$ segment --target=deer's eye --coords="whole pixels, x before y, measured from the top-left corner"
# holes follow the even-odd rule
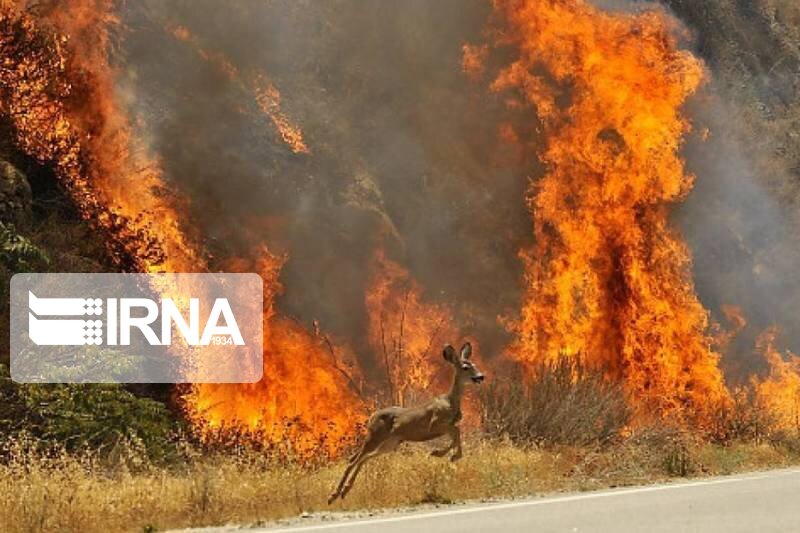
[[[471,367],[467,364],[463,364],[465,365],[462,365],[462,369],[465,370],[469,370],[470,368]]]

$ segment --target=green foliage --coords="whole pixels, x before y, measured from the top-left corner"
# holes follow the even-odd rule
[[[12,440],[15,436],[26,435],[32,436],[43,448],[60,447],[69,451],[92,450],[104,454],[112,453],[119,444],[133,442],[139,444],[150,458],[159,459],[170,453],[170,434],[176,429],[175,423],[164,405],[151,399],[138,397],[119,385],[75,384],[56,385],[44,384],[16,384],[11,380],[5,367],[0,366],[0,439]]]
[[[15,365],[21,376],[50,376],[49,381],[65,383],[103,383],[126,382],[148,382],[145,367],[149,365],[152,370],[154,363],[148,360],[146,355],[125,353],[117,348],[97,346],[84,346],[78,347],[67,346],[63,347],[54,347],[50,357],[44,358],[34,349],[25,349],[15,354]],[[57,350],[58,356],[53,354]]]
[[[44,250],[37,246],[24,236],[18,234],[14,225],[0,222],[0,262],[6,268],[14,272],[27,271],[35,270],[39,267],[49,264],[50,260],[48,256]]]

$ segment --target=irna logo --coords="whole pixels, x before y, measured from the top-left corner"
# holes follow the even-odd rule
[[[189,298],[189,317],[185,317],[171,298],[164,298],[159,304],[152,299],[138,298],[39,298],[33,292],[29,292],[29,337],[38,346],[80,346],[84,345],[131,346],[131,330],[139,331],[151,346],[168,345],[172,343],[172,332],[174,326],[189,346],[208,346],[214,338],[216,344],[229,344],[240,346],[245,344],[229,302],[226,298],[216,298],[201,330],[200,298]],[[160,331],[154,330],[153,325],[160,318]],[[67,318],[63,317],[86,317],[82,318]]]
[[[16,274],[11,281],[11,371],[13,379],[20,382],[229,383],[250,383],[261,378],[263,370],[263,282],[258,274],[205,273],[201,274]]]

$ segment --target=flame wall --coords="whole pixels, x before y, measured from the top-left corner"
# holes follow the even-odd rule
[[[520,49],[519,58],[503,69],[491,85],[494,91],[510,90],[537,113],[546,142],[541,158],[548,167],[544,177],[531,186],[530,208],[533,215],[536,246],[526,253],[526,295],[512,356],[530,366],[564,357],[581,357],[625,383],[632,402],[644,413],[672,414],[713,412],[726,395],[716,353],[710,349],[707,313],[696,296],[689,269],[690,253],[668,221],[669,208],[690,190],[693,179],[687,175],[677,151],[689,126],[680,108],[703,79],[703,66],[692,56],[677,49],[672,22],[659,10],[634,15],[605,13],[581,0],[548,2],[496,2],[498,9],[508,21],[509,30],[503,34],[502,43]]]

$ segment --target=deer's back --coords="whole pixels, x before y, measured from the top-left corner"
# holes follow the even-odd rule
[[[446,434],[455,422],[449,402],[441,397],[437,397],[426,403],[419,406],[409,407],[388,407],[380,410],[375,413],[369,423],[369,430],[371,434],[390,434],[407,441],[423,441],[432,439]]]

